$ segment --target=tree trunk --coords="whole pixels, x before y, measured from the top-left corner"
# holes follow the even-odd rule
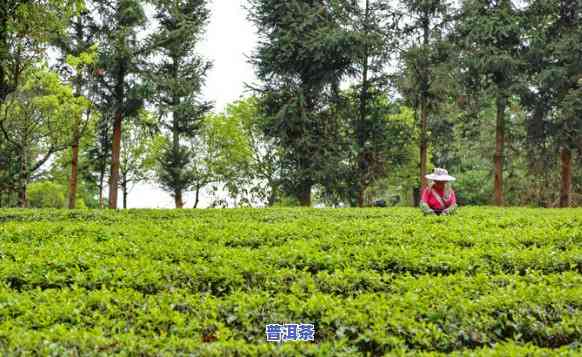
[[[561,175],[560,198],[560,202],[559,206],[562,208],[570,207],[571,199],[572,170],[571,159],[572,161],[571,152],[569,148],[563,147],[560,154],[561,162]]]
[[[128,193],[128,189],[127,184],[124,180],[122,184],[122,185],[123,203],[123,209],[127,209]]]
[[[27,185],[24,181],[22,182],[21,183],[19,189],[19,196],[18,194],[19,200],[19,207],[22,208],[27,208],[28,206],[27,186]]]
[[[25,149],[24,149],[21,156],[19,172],[18,189],[18,202],[20,208],[28,208],[27,185],[28,175],[27,154]]]
[[[69,178],[68,199],[68,209],[76,209],[76,203],[78,180],[78,159],[80,140],[80,136],[81,116],[84,114],[80,114],[75,120],[73,127],[71,151],[72,149],[71,170],[71,174]],[[82,72],[78,71],[74,81],[75,91],[74,96],[77,98],[82,95]],[[78,20],[75,24],[76,38],[78,44],[83,41],[83,27],[79,17]]]
[[[275,192],[271,192],[271,194],[269,196],[268,201],[267,203],[268,207],[273,207],[276,201],[276,197],[274,193]]]
[[[494,186],[495,192],[495,204],[498,206],[503,206],[504,202],[503,195],[503,170],[504,148],[505,139],[504,135],[505,113],[507,102],[507,97],[503,94],[498,94],[496,102],[497,111],[496,126],[496,147],[494,160],[495,164]]]
[[[173,151],[176,155],[180,149],[180,132],[179,125],[181,120],[177,111],[174,111],[173,114],[172,133],[173,147]],[[174,190],[175,206],[178,209],[182,209],[184,205],[182,187],[174,187],[175,191]],[[178,106],[180,103],[180,98],[174,95],[172,102],[174,106]],[[174,61],[174,67],[173,65],[174,73],[174,78],[178,80],[177,75],[176,61]],[[176,174],[180,176],[180,173]]]
[[[571,200],[572,170],[572,162],[571,151],[569,147],[562,147],[560,155],[561,163],[561,177],[560,194],[559,207],[566,208],[570,206]],[[577,19],[577,11],[579,8],[579,3],[575,1],[560,1],[560,21],[562,29],[561,30],[565,32],[572,32],[578,24]]]
[[[22,178],[19,183],[18,196],[19,207],[22,208],[28,208],[28,202],[27,187],[28,183],[26,178]]]
[[[420,182],[421,184],[420,191],[427,187],[428,183],[426,177],[427,172],[428,150],[428,138],[427,134],[428,126],[428,113],[423,98],[421,105],[421,120],[420,126],[421,130],[420,137]]]
[[[301,189],[298,195],[298,199],[302,207],[310,207],[311,205],[311,191],[312,185],[309,183],[305,183]]]
[[[113,131],[112,152],[111,173],[110,177],[109,190],[109,209],[117,209],[118,192],[119,176],[120,160],[120,156],[122,129],[122,112],[118,109],[115,118]]]
[[[78,161],[79,147],[78,126],[75,130],[72,147],[71,146],[72,151],[71,170],[71,175],[69,179],[68,202],[68,209],[75,209],[76,207],[77,186],[78,180]]]
[[[270,185],[271,191],[268,200],[268,207],[273,207],[276,202],[276,199],[277,185],[276,185],[271,182]]]
[[[199,203],[199,195],[201,187],[197,185],[196,187],[195,194],[195,202],[193,208],[197,208]]]
[[[414,187],[412,190],[412,196],[413,206],[419,206],[420,203],[421,193],[422,188]]]
[[[427,187],[427,180],[425,176],[427,172],[428,150],[428,103],[429,79],[425,76],[421,77],[420,90],[420,143],[420,191]],[[430,16],[428,13],[424,13],[422,18],[423,38],[423,46],[425,47],[429,46],[430,26]],[[429,69],[423,68],[424,72],[427,73]]]
[[[104,208],[104,172],[103,169],[100,173],[99,184],[99,208],[102,209]]]
[[[365,194],[363,186],[362,188],[361,186],[357,194],[357,206],[360,208],[364,207],[365,201],[364,196],[365,198]]]
[[[102,184],[99,188],[99,208],[102,209],[104,208],[104,192]]]
[[[182,194],[182,191],[178,189],[178,190],[175,191],[174,196],[175,201],[175,205],[177,209],[182,209],[184,205]]]
[[[302,145],[298,160],[298,167],[300,176],[298,178],[297,189],[294,193],[297,199],[302,207],[311,207],[311,191],[313,178],[312,173],[314,161],[313,156],[313,150],[317,149],[310,143],[309,146]],[[303,115],[307,118],[314,114],[316,101],[312,88],[307,87],[303,89],[304,91],[304,100]],[[309,123],[304,122],[303,125],[308,127],[311,135],[313,135],[313,130]],[[302,140],[302,138],[295,138],[295,140]]]
[[[359,151],[358,160],[358,165],[359,171],[357,197],[358,207],[362,208],[364,205],[364,199],[365,191],[367,187],[365,177],[367,174],[369,168],[369,164],[366,159],[365,150],[366,150],[365,145],[367,137],[366,132],[367,105],[369,97],[368,80],[369,58],[367,45],[362,59],[362,86],[360,94],[359,117],[357,128],[358,146]],[[369,0],[365,1],[364,33],[368,35],[369,2]]]

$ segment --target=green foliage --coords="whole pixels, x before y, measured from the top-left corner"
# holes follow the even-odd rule
[[[196,171],[192,163],[194,155],[191,150],[184,146],[175,147],[163,139],[159,139],[162,140],[158,158],[157,175],[158,181],[163,189],[169,192],[186,191],[192,187],[196,180],[201,178]]]
[[[4,102],[9,94],[14,93],[20,84],[21,73],[29,67],[44,59],[46,52],[46,45],[54,35],[62,32],[66,27],[71,17],[83,7],[84,0],[34,0],[30,1],[12,0],[4,0],[2,4],[0,15],[0,105]]]
[[[352,206],[356,205],[362,189],[364,194],[364,204],[368,205],[375,194],[374,190],[368,192],[368,188],[373,188],[377,185],[386,185],[386,178],[394,179],[398,176],[408,182],[412,181],[403,170],[413,161],[413,146],[415,135],[414,115],[411,109],[392,101],[376,88],[369,88],[366,106],[366,114],[363,120],[358,116],[360,105],[360,92],[353,88],[341,93],[340,102],[337,111],[333,111],[331,115],[336,115],[336,125],[340,130],[341,135],[335,141],[338,150],[334,152],[335,156],[330,165],[336,166],[328,168],[327,172],[338,172],[337,177],[331,176],[322,189],[322,197],[324,202],[332,204],[345,203]],[[358,131],[363,132],[365,140],[361,141],[357,139]]]
[[[29,204],[30,208],[66,208],[65,204],[67,195],[67,186],[63,184],[59,184],[51,181],[38,181],[29,185],[28,190]],[[76,207],[81,209],[86,207],[84,198],[80,195],[77,199],[76,203]]]
[[[528,37],[532,39],[525,46],[523,58],[528,63],[529,86],[522,89],[523,104],[530,109],[527,122],[529,150],[533,167],[536,163],[534,158],[545,157],[555,158],[560,146],[581,152],[582,122],[581,80],[582,66],[580,59],[582,52],[579,44],[582,37],[582,4],[578,1],[569,2],[551,1],[532,1],[525,13],[528,19],[526,26]],[[551,168],[538,160],[536,172]]]
[[[21,85],[8,98],[4,103],[0,104],[0,127],[2,131],[3,138],[2,142],[13,151],[18,163],[18,173],[14,180],[21,188],[25,188],[32,174],[36,173],[49,158],[54,154],[65,149],[70,141],[70,135],[72,122],[68,119],[80,116],[89,106],[88,100],[81,96],[75,96],[71,87],[62,83],[59,78],[58,74],[42,66],[37,67],[29,67],[22,75]]]
[[[519,84],[519,70],[523,68],[523,63],[519,54],[523,32],[523,16],[514,6],[511,1],[500,1],[493,3],[481,0],[473,0],[463,3],[462,17],[456,24],[455,38],[460,46],[462,65],[469,75],[476,75],[482,82],[482,89],[492,85],[505,96],[511,94],[510,88]]]
[[[258,79],[257,96],[232,103],[223,114],[208,114],[212,105],[200,98],[210,62],[195,51],[210,17],[208,0],[91,0],[5,0],[0,7],[0,206],[13,205],[16,198],[26,201],[26,184],[40,180],[65,185],[70,157],[62,150],[81,140],[79,196],[91,207],[106,185],[109,166],[122,148],[122,180],[116,180],[118,169],[112,169],[111,185],[147,180],[145,172],[155,165],[160,186],[175,196],[177,207],[183,193],[208,188],[216,195],[216,205],[253,205],[260,202],[270,205],[310,205],[312,191],[326,204],[362,204],[399,195],[401,204],[408,204],[419,183],[418,165],[447,167],[459,180],[455,183],[460,203],[487,204],[494,175],[490,159],[496,157],[497,193],[504,183],[505,203],[512,205],[556,206],[559,185],[570,181],[560,176],[559,151],[572,155],[572,198],[581,197],[582,158],[582,50],[582,5],[581,1],[533,0],[527,2],[474,0],[455,2],[436,0],[384,1],[249,0],[249,19],[256,27],[260,42],[251,57]],[[148,135],[137,135],[130,121],[141,114],[145,103],[155,106],[156,119],[143,126]],[[61,50],[60,62],[49,70],[42,60],[55,49]],[[416,152],[420,143],[422,159]],[[490,139],[496,134],[497,146]]]
[[[141,111],[139,116],[128,122],[122,135],[122,144],[120,162],[120,183],[123,195],[123,202],[124,208],[127,208],[127,197],[134,185],[140,182],[147,182],[152,176],[152,172],[156,164],[156,160],[154,148],[155,142],[155,137],[148,129],[148,125],[152,126],[155,119],[154,120],[148,111]]]
[[[458,175],[458,180],[454,183],[454,187],[456,194],[458,203],[461,205],[485,205],[489,204],[493,189],[489,170],[468,170]]]
[[[392,161],[389,166],[387,176],[385,180],[379,180],[371,189],[368,196],[371,200],[380,198],[389,201],[394,196],[399,196],[398,201],[400,205],[407,206],[413,206],[413,192],[418,190],[419,184],[418,176],[419,158],[416,146],[419,136],[418,128],[416,126],[416,118],[412,109],[403,105],[398,105],[398,112],[392,113],[386,118],[391,122],[396,122],[395,129],[399,128],[403,129],[408,139],[405,143],[391,142],[390,147],[396,160]]]
[[[348,16],[346,9],[350,7],[351,1],[318,2],[299,0],[286,1],[280,0],[252,0],[249,7],[251,20],[257,27],[260,38],[259,45],[252,60],[256,67],[257,76],[261,83],[260,112],[268,121],[265,127],[265,133],[276,141],[281,150],[281,187],[287,194],[294,195],[306,206],[311,205],[311,189],[316,183],[325,184],[326,179],[334,174],[328,170],[335,165],[334,155],[338,148],[334,144],[337,133],[326,109],[333,101],[341,80],[351,73],[359,37],[356,33],[347,29],[345,20]]]
[[[380,209],[306,209],[146,211],[0,210],[0,253],[3,260],[0,276],[0,325],[3,337],[0,349],[5,353],[96,354],[293,355],[525,355],[577,355],[581,353],[582,297],[582,230],[580,210],[502,209],[465,207],[454,217],[423,217],[421,212],[408,208]],[[316,343],[266,343],[265,338],[266,323],[315,323]]]
[[[65,196],[66,188],[65,186],[56,184],[52,182],[36,182],[30,185],[28,193],[29,195],[29,204],[31,208],[65,208]]]
[[[210,150],[215,153],[212,159],[213,170],[217,175],[219,181],[225,183],[225,187],[231,197],[240,202],[249,205],[272,205],[281,198],[280,185],[280,163],[281,158],[280,149],[275,144],[274,139],[267,136],[263,130],[268,119],[263,116],[259,110],[259,99],[255,97],[249,97],[228,105],[227,109],[223,115],[209,116],[206,121],[205,135],[213,144]]]
[[[243,123],[240,117],[227,112],[226,114],[209,115],[204,119],[203,137],[207,152],[206,161],[208,165],[208,170],[212,173],[213,181],[222,183],[229,196],[236,201],[242,200],[250,205],[250,198],[246,191],[253,180],[253,174],[250,167],[253,152],[243,127]]]
[[[209,12],[206,0],[188,0],[178,1],[156,0],[154,17],[159,23],[161,30],[151,35],[149,42],[153,50],[153,59],[148,66],[151,70],[145,74],[151,88],[151,93],[160,114],[160,128],[168,138],[159,157],[158,174],[162,187],[174,196],[178,208],[183,204],[182,193],[193,188],[198,191],[209,182],[197,170],[194,161],[199,150],[194,147],[204,116],[211,108],[211,104],[198,99],[207,72],[211,65],[196,53],[196,46],[200,39],[209,18]]]
[[[18,175],[18,171],[19,169],[17,159],[18,155],[15,148],[8,143],[4,138],[4,136],[0,135],[0,193],[9,192],[14,190],[15,183],[15,179]],[[0,205],[4,205],[1,201]]]
[[[224,179],[227,183],[230,178],[236,179],[236,176],[243,180],[244,173],[248,172],[248,166],[251,155],[251,150],[242,130],[240,120],[236,116],[221,114],[208,116],[205,120],[205,136],[212,158],[211,162],[213,166],[212,171],[217,175],[219,180]]]

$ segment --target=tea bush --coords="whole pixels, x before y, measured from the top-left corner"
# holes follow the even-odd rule
[[[439,355],[517,356],[578,355],[582,353],[582,213],[580,209],[552,210],[548,209],[468,207],[451,217],[423,217],[417,210],[406,208],[374,209],[153,210],[103,211],[79,210],[0,210],[0,350],[6,354],[73,355],[278,355],[282,356]],[[315,342],[266,342],[265,325],[272,323],[294,323],[315,323]]]

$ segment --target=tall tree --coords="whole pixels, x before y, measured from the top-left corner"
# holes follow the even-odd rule
[[[96,44],[96,26],[93,20],[92,15],[87,9],[82,9],[79,13],[75,15],[71,21],[67,30],[57,34],[54,40],[56,46],[60,49],[62,56],[62,63],[68,65],[64,68],[66,71],[66,77],[72,83],[74,90],[74,94],[78,97],[84,95],[89,98],[91,88],[87,88],[92,76],[92,70],[95,58]],[[81,139],[89,123],[91,116],[89,111],[74,119],[71,136],[71,160],[70,165],[71,171],[69,176],[68,191],[68,209],[74,209],[77,201],[79,161],[79,152]]]
[[[532,0],[527,10],[528,26],[528,39],[526,57],[529,71],[529,80],[523,94],[524,102],[530,110],[528,121],[528,138],[538,162],[543,164],[539,157],[548,154],[553,160],[559,155],[559,165],[547,165],[560,168],[559,207],[569,207],[572,193],[572,166],[573,154],[577,149],[581,155],[582,149],[579,144],[582,140],[582,64],[580,60],[582,53],[582,2],[561,0],[543,1]],[[536,148],[541,148],[542,152],[537,151]],[[547,143],[554,144],[548,147]]]
[[[143,97],[137,76],[139,72],[138,63],[148,53],[148,47],[138,41],[138,31],[147,23],[142,2],[137,0],[94,0],[94,10],[100,16],[96,19],[100,29],[100,44],[96,71],[99,78],[101,96],[112,107],[114,112],[112,129],[111,152],[111,169],[109,179],[109,208],[116,209],[118,204],[119,174],[123,119],[133,114],[143,105]]]
[[[262,83],[261,110],[266,117],[272,119],[266,132],[276,139],[282,150],[283,188],[298,199],[303,206],[310,206],[312,186],[326,176],[325,168],[331,158],[326,155],[333,149],[333,143],[325,141],[324,132],[333,125],[321,115],[341,80],[352,68],[354,48],[357,39],[353,32],[342,26],[342,20],[351,2],[346,1],[268,0],[250,0],[250,20],[256,25],[260,40],[257,50],[252,58],[258,78]]]
[[[249,172],[243,174],[249,178],[250,191],[257,196],[269,206],[273,206],[280,196],[280,166],[281,160],[280,155],[280,151],[276,144],[274,139],[265,135],[263,128],[268,119],[261,115],[258,106],[259,99],[255,97],[251,97],[238,101],[228,106],[226,115],[235,118],[235,121],[239,123],[242,137],[250,151],[250,162],[248,165]]]
[[[359,207],[363,207],[366,188],[377,178],[375,167],[378,167],[376,159],[385,159],[375,155],[376,149],[371,140],[376,133],[378,122],[383,122],[384,118],[372,115],[377,97],[381,93],[387,91],[388,77],[386,73],[386,67],[396,48],[395,43],[395,29],[401,16],[392,10],[387,1],[382,0],[378,1],[366,0],[362,7],[358,3],[354,3],[354,30],[360,38],[359,47],[354,66],[359,77],[358,108],[353,124],[355,136],[356,164],[354,172],[357,178],[354,182],[354,189],[357,195],[357,202]],[[392,138],[383,138],[388,142]]]
[[[510,0],[491,1],[487,0],[470,0],[464,2],[461,14],[457,22],[455,34],[460,51],[461,65],[466,70],[480,77],[482,90],[489,90],[494,92],[496,105],[496,141],[494,159],[494,203],[499,206],[504,205],[503,190],[504,149],[506,142],[506,112],[508,105],[508,98],[514,94],[519,80],[519,74],[523,67],[520,57],[523,30],[522,17]]]
[[[403,8],[407,9],[403,30],[405,49],[401,52],[404,66],[404,77],[401,83],[401,87],[405,95],[417,114],[420,132],[419,139],[420,170],[419,175],[421,189],[425,187],[427,183],[425,176],[427,172],[429,141],[429,122],[431,115],[444,100],[447,91],[442,92],[443,87],[441,83],[447,70],[442,67],[447,65],[448,58],[447,43],[445,36],[451,21],[450,6],[447,1],[439,0],[415,0],[403,2]]]
[[[110,167],[111,157],[111,146],[112,118],[114,114],[110,110],[104,106],[107,102],[95,103],[96,111],[99,113],[93,129],[95,140],[92,141],[84,153],[89,166],[90,175],[93,176],[89,179],[97,184],[98,192],[98,207],[102,209],[106,206],[105,190],[107,175],[107,168]]]
[[[348,166],[342,173],[341,178],[335,185],[331,185],[323,192],[325,197],[336,197],[338,202],[347,202],[352,206],[362,207],[370,203],[368,189],[380,181],[396,174],[396,170],[411,160],[409,142],[413,141],[414,124],[407,115],[400,113],[408,109],[391,101],[381,86],[370,86],[367,90],[365,123],[359,123],[362,106],[361,88],[357,85],[347,90],[342,92],[340,108],[335,114],[339,119],[342,134],[336,141],[346,143],[347,153],[341,156],[343,162],[347,162]],[[359,146],[357,133],[359,128],[364,131],[365,140],[363,146]]]
[[[232,110],[234,106],[229,106],[227,111],[222,114],[207,116],[205,122],[204,135],[209,157],[210,169],[216,181],[222,183],[223,189],[234,202],[234,207],[241,203],[250,204],[252,199],[249,194],[249,190],[252,189],[255,177],[254,172],[251,171],[253,152],[243,127],[243,123],[238,115],[233,115]]]
[[[88,101],[83,97],[75,97],[70,87],[62,85],[57,74],[46,69],[30,67],[22,75],[22,82],[16,90],[0,106],[0,130],[5,140],[17,154],[17,160],[19,164],[17,177],[19,206],[25,209],[28,205],[27,192],[27,187],[32,176],[57,152],[65,149],[70,142],[65,134],[70,128],[68,118],[79,114],[88,108]]]
[[[147,181],[150,177],[151,170],[153,167],[152,149],[154,142],[153,136],[144,120],[147,120],[148,115],[142,112],[140,116],[131,119],[123,133],[122,147],[120,159],[120,183],[122,194],[123,209],[128,208],[128,196],[134,185],[140,182]]]
[[[183,208],[183,195],[194,183],[192,172],[188,170],[193,156],[186,142],[198,134],[201,118],[211,109],[211,105],[198,99],[203,82],[210,65],[196,53],[195,49],[202,35],[208,21],[209,13],[206,0],[155,0],[156,9],[155,18],[159,21],[160,30],[152,36],[151,41],[158,44],[155,55],[161,58],[153,65],[150,78],[153,84],[154,97],[160,113],[162,130],[169,131],[171,138],[165,148],[160,162],[161,176],[164,182],[162,186],[168,188],[174,198],[176,208]]]

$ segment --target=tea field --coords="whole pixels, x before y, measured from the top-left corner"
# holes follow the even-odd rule
[[[364,209],[287,209],[76,211],[52,210],[0,210],[0,351],[5,355],[81,355],[306,356],[449,355],[502,356],[582,356],[582,209],[478,208],[467,207],[453,217],[425,217],[414,208]],[[314,341],[267,342],[266,324],[315,324]]]

